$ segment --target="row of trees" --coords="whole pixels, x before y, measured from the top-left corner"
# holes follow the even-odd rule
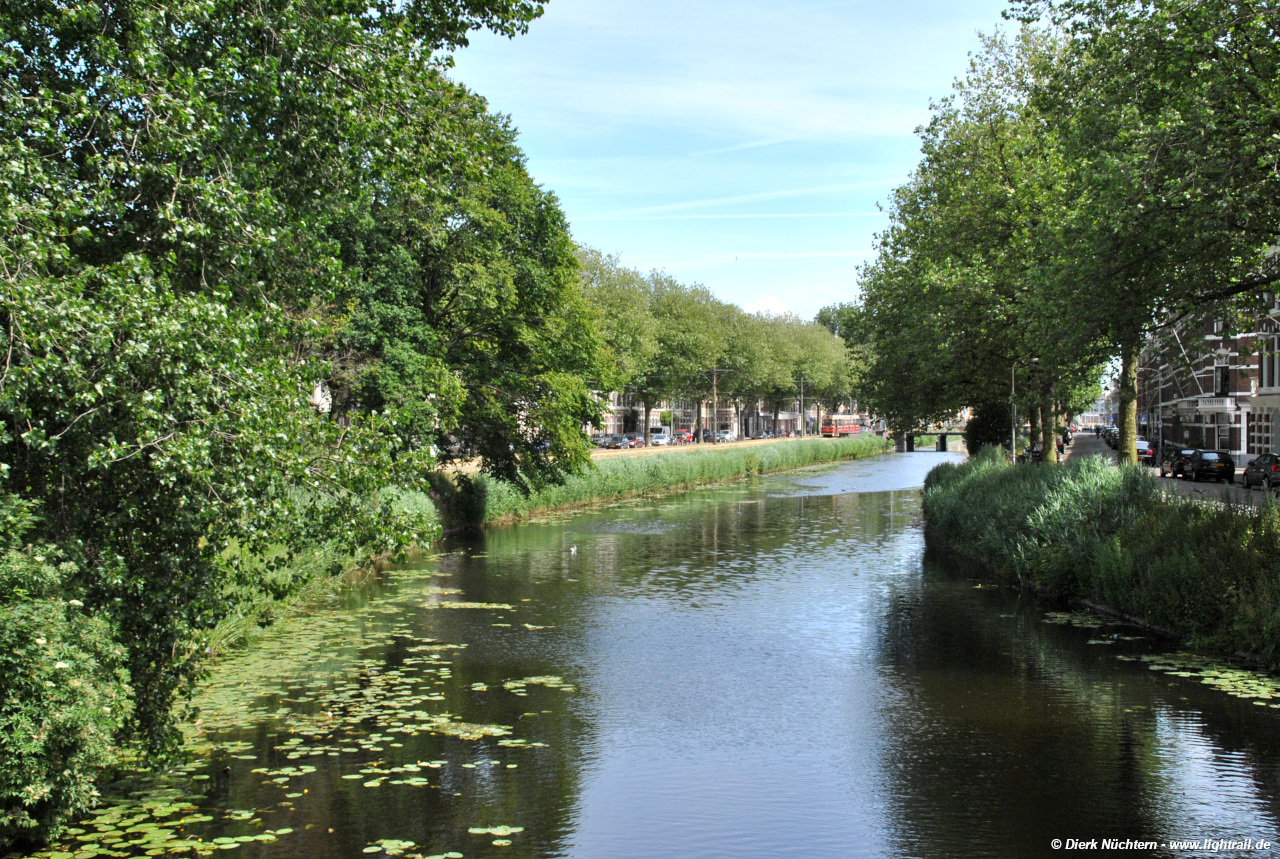
[[[1054,416],[1079,412],[1093,394],[1102,367],[1120,360],[1121,455],[1134,460],[1136,384],[1140,344],[1187,319],[1225,316],[1236,306],[1253,303],[1280,275],[1269,254],[1280,234],[1280,106],[1280,12],[1271,3],[1207,0],[1015,0],[1008,15],[1022,24],[1016,34],[990,36],[951,96],[936,104],[933,120],[920,131],[923,158],[909,182],[892,193],[889,228],[879,237],[878,256],[861,271],[863,294],[859,304],[828,309],[847,339],[868,351],[860,397],[898,428],[907,429],[970,406],[993,442],[1007,436],[1011,390],[1042,426],[1048,454]]]
[[[787,315],[746,314],[740,307],[717,300],[705,287],[683,285],[659,271],[646,275],[620,265],[617,259],[586,248],[580,253],[585,299],[596,310],[609,372],[594,382],[600,391],[629,391],[645,402],[643,428],[647,438],[652,408],[659,403],[680,400],[732,402],[739,413],[744,406],[761,402],[773,411],[776,426],[778,411],[799,397],[830,409],[846,401],[851,392],[852,362],[846,343],[822,325]]]

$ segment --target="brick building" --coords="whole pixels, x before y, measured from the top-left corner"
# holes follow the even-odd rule
[[[1161,438],[1165,443],[1230,451],[1240,466],[1256,455],[1280,448],[1280,367],[1280,303],[1274,304],[1269,314],[1259,314],[1245,332],[1228,333],[1221,321],[1175,331],[1169,343],[1152,343],[1142,352],[1138,384],[1139,433],[1153,441]]]

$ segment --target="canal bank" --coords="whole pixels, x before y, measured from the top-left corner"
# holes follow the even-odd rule
[[[927,543],[981,564],[997,575],[1058,598],[1090,603],[1164,631],[1196,649],[1239,656],[1273,669],[1280,668],[1280,513],[1272,502],[1253,508],[1207,503],[1162,491],[1150,473],[1142,467],[1117,468],[1096,457],[1079,458],[1058,468],[1010,466],[996,453],[984,453],[961,465],[944,465],[928,475],[923,505]]]
[[[568,476],[562,484],[523,487],[483,475],[441,474],[434,482],[434,496],[447,530],[451,533],[499,524],[508,524],[541,513],[578,508],[640,496],[658,496],[723,482],[727,482],[804,467],[880,455],[890,449],[891,443],[874,434],[840,438],[815,438],[776,442],[760,445],[744,444],[703,445],[666,452],[658,456],[622,456],[597,460],[589,470]]]
[[[104,807],[43,856],[237,855],[258,859],[461,856],[465,859],[725,859],[1049,855],[1053,839],[1276,839],[1280,785],[1280,712],[1183,675],[1220,669],[1191,666],[1133,627],[1084,614],[1056,612],[965,567],[924,557],[920,483],[942,454],[897,454],[560,514],[446,540],[435,555],[386,573],[270,631],[259,647],[222,661],[197,700],[201,722],[191,726],[191,762],[116,786]]]
[[[510,483],[473,472],[435,473],[430,501],[415,493],[411,499],[424,523],[422,533],[430,538],[421,545],[406,547],[409,558],[430,549],[439,537],[518,521],[532,516],[614,502],[635,497],[659,497],[704,486],[817,465],[881,455],[892,446],[880,436],[870,434],[837,439],[780,440],[761,445],[742,443],[698,446],[647,457],[607,457],[597,461],[584,473],[569,476],[563,484],[521,489]],[[361,558],[337,553],[325,546],[298,555],[295,560],[276,575],[292,584],[277,597],[259,592],[211,632],[208,643],[211,653],[220,654],[252,642],[276,618],[333,595],[338,590],[394,563],[394,554]],[[401,492],[395,501],[406,505]]]

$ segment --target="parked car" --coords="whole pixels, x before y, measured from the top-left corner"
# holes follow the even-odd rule
[[[692,432],[687,429],[679,429],[674,431],[673,436],[675,443],[680,444],[686,444],[692,442]]]
[[[715,442],[719,443],[722,442],[731,442],[736,441],[736,436],[731,430],[721,430],[716,432],[715,437]]]
[[[1193,481],[1199,481],[1203,479],[1214,479],[1223,480],[1229,483],[1234,483],[1235,475],[1235,467],[1234,462],[1230,454],[1224,451],[1214,451],[1198,450],[1188,461],[1185,468],[1186,474],[1190,476]]]
[[[1174,478],[1185,476],[1185,467],[1191,456],[1198,451],[1194,448],[1170,446],[1165,451],[1160,463],[1160,477],[1169,476]]]
[[[643,435],[638,433],[627,433],[626,438],[628,443],[626,447],[633,448],[645,447],[645,441]]]
[[[590,442],[596,447],[604,447],[610,436],[603,434],[597,434],[590,437]]]
[[[714,437],[712,433],[709,429],[702,429],[701,432],[701,441],[704,443],[710,443],[714,441]]]
[[[1273,453],[1266,453],[1256,457],[1247,464],[1243,472],[1242,481],[1245,488],[1250,488],[1255,485],[1269,489],[1273,489],[1280,484],[1280,457]]]
[[[672,437],[664,432],[662,431],[651,432],[649,442],[652,446],[667,446],[672,444]]]
[[[628,437],[620,433],[607,436],[602,447],[609,449],[624,449],[630,446]]]
[[[1155,449],[1148,441],[1138,441],[1136,445],[1137,451],[1137,462],[1151,467],[1156,465]]]

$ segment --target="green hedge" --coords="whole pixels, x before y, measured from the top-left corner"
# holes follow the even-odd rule
[[[888,449],[889,443],[879,436],[869,435],[851,438],[798,440],[759,445],[737,445],[697,446],[690,449],[648,455],[620,456],[597,461],[589,471],[569,477],[565,483],[523,491],[515,485],[482,475],[473,479],[463,479],[452,489],[442,481],[436,486],[446,509],[446,520],[453,527],[467,527],[518,519],[543,511],[647,494],[654,494],[764,473],[878,454]]]
[[[923,502],[927,543],[985,563],[993,571],[1067,598],[1092,600],[1171,632],[1194,646],[1234,653],[1247,653],[1273,668],[1280,668],[1280,512],[1269,498],[1257,509],[1162,493],[1149,471],[1140,466],[1117,468],[1099,458],[1087,457],[1059,466],[1010,466],[991,448],[963,464],[942,464],[928,474]]]
[[[70,564],[59,562],[54,548],[22,544],[31,524],[30,507],[10,495],[0,497],[0,654],[0,853],[13,845],[36,844],[48,835],[56,835],[68,819],[91,806],[98,795],[93,783],[101,770],[115,759],[115,738],[131,713],[131,702],[122,648],[116,642],[110,619],[90,615],[80,599],[65,590],[75,571]]]

